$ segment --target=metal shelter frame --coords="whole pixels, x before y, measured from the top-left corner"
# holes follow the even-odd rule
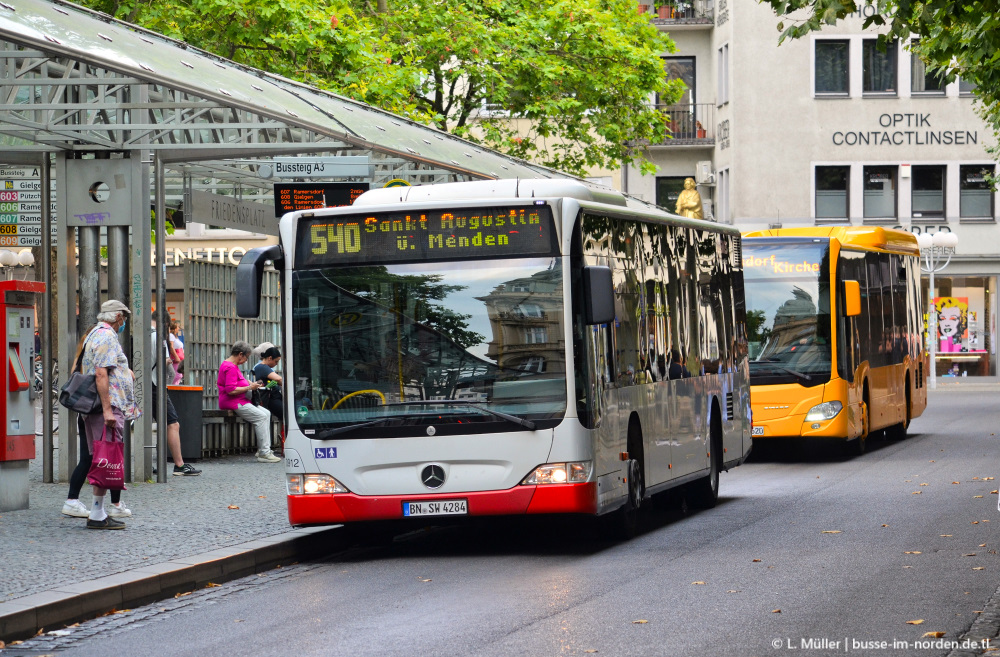
[[[258,201],[271,195],[272,183],[257,174],[261,158],[309,154],[368,155],[374,167],[372,183],[399,177],[420,184],[495,178],[569,177],[562,173],[499,154],[440,131],[357,102],[229,61],[180,42],[61,0],[0,0],[0,162],[42,165],[42,257],[39,266],[48,289],[39,312],[43,362],[51,362],[51,299],[49,166],[54,160],[60,213],[71,212],[65,201],[65,159],[132,158],[147,186],[134,192],[132,225],[109,227],[109,295],[125,295],[134,311],[130,324],[134,343],[130,357],[138,382],[150,381],[150,336],[152,289],[150,282],[150,247],[137,238],[150,228],[143,208],[154,201],[157,235],[164,235],[167,201],[181,199],[194,187]],[[84,323],[96,315],[100,293],[82,273],[79,282],[73,270],[77,254],[71,247],[78,244],[81,267],[96,265],[99,229],[69,224],[59,215],[58,287],[80,295],[80,317]],[[74,307],[62,295],[58,308],[60,371],[69,372],[77,327]],[[150,477],[151,418],[145,412],[125,450],[145,453],[147,458],[133,458],[128,480]],[[67,479],[77,457],[69,412],[61,411],[59,456],[61,479]],[[54,480],[51,396],[43,395],[43,476],[46,483]],[[164,240],[156,240],[155,295],[159,330],[166,326]],[[165,395],[163,349],[158,349],[159,395]],[[159,449],[158,481],[166,481],[166,449]],[[165,427],[165,403],[160,398],[158,427]],[[45,366],[43,389],[51,389],[51,371]],[[143,409],[150,410],[150,397],[139,395]]]

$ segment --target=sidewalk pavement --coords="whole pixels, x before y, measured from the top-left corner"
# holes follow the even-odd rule
[[[0,641],[32,637],[40,628],[52,629],[111,611],[145,604],[214,583],[230,580],[313,556],[336,545],[339,526],[293,530],[287,520],[283,462],[266,464],[257,462],[253,454],[201,460],[195,465],[204,472],[196,477],[170,476],[167,484],[131,483],[121,497],[134,514],[123,531],[86,530],[86,519],[63,516],[60,511],[67,495],[68,483],[42,484],[41,437],[37,437],[37,458],[30,463],[30,508],[0,514],[0,618]],[[84,486],[80,500],[89,507],[93,499],[89,484]]]

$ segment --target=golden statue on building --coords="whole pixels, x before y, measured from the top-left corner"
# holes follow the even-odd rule
[[[684,190],[680,192],[676,204],[675,213],[681,216],[689,218],[702,219],[703,217],[702,201],[699,193],[696,189],[696,183],[694,179],[690,177],[685,179],[684,186]]]

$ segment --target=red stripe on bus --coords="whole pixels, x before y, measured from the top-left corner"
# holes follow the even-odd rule
[[[596,513],[596,483],[583,484],[549,485],[540,487],[520,486],[508,490],[397,496],[360,496],[352,493],[342,494],[288,495],[288,521],[293,525],[317,525],[359,521],[402,519],[402,502],[468,499],[469,516],[541,514],[550,513]]]

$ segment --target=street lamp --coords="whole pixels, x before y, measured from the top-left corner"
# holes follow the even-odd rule
[[[937,314],[933,301],[935,297],[935,273],[943,270],[949,263],[955,252],[958,242],[958,236],[950,232],[937,232],[932,235],[923,233],[917,235],[917,239],[924,262],[921,269],[929,274],[929,292],[928,331],[930,339],[930,371],[929,382],[931,390],[936,388],[936,356],[938,340],[937,335]]]

